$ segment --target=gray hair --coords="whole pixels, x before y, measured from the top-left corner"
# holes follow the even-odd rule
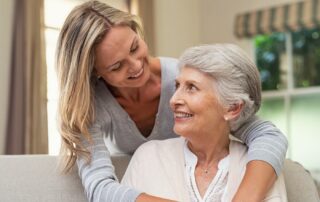
[[[236,130],[247,120],[259,110],[261,103],[261,83],[258,69],[254,63],[241,48],[232,44],[215,44],[213,45],[203,45],[190,48],[185,51],[180,57],[178,66],[181,68],[185,66],[192,67],[208,74],[214,78],[215,82],[215,89],[217,90],[219,103],[223,106],[228,108],[242,101],[244,105],[239,117],[234,120],[230,120],[229,124],[232,131]]]

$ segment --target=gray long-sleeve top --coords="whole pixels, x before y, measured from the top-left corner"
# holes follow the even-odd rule
[[[95,89],[96,97],[96,119],[89,130],[95,144],[91,145],[84,141],[85,147],[91,152],[92,160],[90,164],[86,164],[84,159],[78,157],[77,162],[80,177],[82,181],[88,200],[96,202],[133,202],[143,190],[138,190],[119,184],[110,157],[111,154],[119,153],[132,154],[142,144],[150,140],[172,138],[177,136],[173,131],[174,117],[169,105],[169,101],[175,90],[175,84],[174,80],[178,74],[177,60],[172,58],[160,58],[161,66],[161,90],[160,101],[154,127],[150,135],[147,138],[142,135],[133,121],[112,95],[102,80],[98,82]],[[233,134],[247,144],[249,148],[248,155],[248,161],[255,160],[261,160],[267,162],[272,165],[278,175],[281,171],[287,149],[287,141],[285,137],[272,123],[254,117]]]

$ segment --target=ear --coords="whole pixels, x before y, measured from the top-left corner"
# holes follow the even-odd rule
[[[240,103],[236,103],[229,106],[229,108],[224,116],[225,120],[227,121],[235,119],[239,117],[241,112],[243,108],[243,101],[238,102]]]

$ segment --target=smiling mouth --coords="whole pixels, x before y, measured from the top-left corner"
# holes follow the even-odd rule
[[[137,73],[136,74],[129,77],[129,79],[136,79],[142,75],[144,71],[144,68],[140,68],[142,69]]]
[[[193,117],[193,114],[182,112],[175,112],[174,114],[174,118],[178,119],[182,119],[189,118]]]
[[[142,65],[142,68],[135,74],[128,77],[128,79],[132,79],[131,80],[139,78],[144,72],[144,62]]]

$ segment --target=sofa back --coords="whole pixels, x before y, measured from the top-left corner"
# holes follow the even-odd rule
[[[3,202],[68,202],[83,202],[87,201],[76,167],[72,170],[70,174],[64,175],[61,174],[57,165],[58,160],[58,156],[40,155],[0,155],[0,201]],[[124,173],[131,157],[122,155],[124,156],[113,156],[112,159],[115,169],[116,174],[120,181]]]
[[[0,201],[3,202],[73,202],[87,202],[82,185],[77,172],[76,166],[69,175],[64,175],[60,174],[57,165],[58,157],[54,156],[42,155],[0,155]],[[313,202],[320,202],[319,197],[314,183],[311,177],[300,164],[295,163],[290,160],[286,160],[284,167],[284,173],[289,202],[300,202],[304,201]],[[130,160],[130,156],[113,156],[112,159],[117,177],[118,177],[120,181],[124,173]]]
[[[319,195],[320,197],[320,187],[316,187],[316,183],[315,182],[308,171],[301,165],[298,163],[287,159],[284,164],[284,168],[283,170],[285,181],[286,188],[288,199],[289,202],[320,202]]]

